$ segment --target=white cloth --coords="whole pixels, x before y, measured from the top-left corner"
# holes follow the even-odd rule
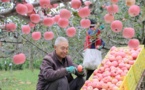
[[[100,51],[96,49],[86,49],[83,54],[84,58],[83,62],[83,66],[87,69],[93,70],[97,69],[98,65],[100,64],[102,60],[102,56],[101,51]]]

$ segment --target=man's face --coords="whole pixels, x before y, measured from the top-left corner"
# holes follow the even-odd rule
[[[63,59],[61,58],[65,58],[68,53],[68,51],[69,47],[68,42],[62,42],[58,43],[55,47],[54,45],[54,48],[56,52],[56,53],[59,57],[59,58]]]
[[[95,30],[95,26],[90,26],[90,28],[91,30]]]

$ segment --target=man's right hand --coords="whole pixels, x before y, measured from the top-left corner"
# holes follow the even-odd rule
[[[76,67],[72,66],[68,66],[70,67],[66,67],[66,71],[69,73],[75,73],[76,69]]]

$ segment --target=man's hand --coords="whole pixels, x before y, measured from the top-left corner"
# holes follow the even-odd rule
[[[84,74],[84,69],[82,65],[78,65],[77,69],[77,73],[80,75]]]
[[[100,50],[104,47],[102,45],[98,47],[98,50]]]
[[[68,66],[70,67],[66,67],[66,71],[69,73],[75,73],[76,69],[76,67],[72,66]]]
[[[96,49],[100,50],[104,47],[102,45],[100,46],[96,46]]]
[[[100,25],[99,29],[102,30],[106,27],[102,24],[103,25]]]

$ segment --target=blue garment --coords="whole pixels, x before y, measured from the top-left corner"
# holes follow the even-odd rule
[[[89,29],[88,32],[89,35],[92,36],[96,35],[99,31],[99,29],[93,30]]]
[[[91,49],[95,49],[96,48],[95,41],[94,39],[91,43],[90,47]]]
[[[105,46],[105,42],[101,39],[101,43],[103,47]]]

